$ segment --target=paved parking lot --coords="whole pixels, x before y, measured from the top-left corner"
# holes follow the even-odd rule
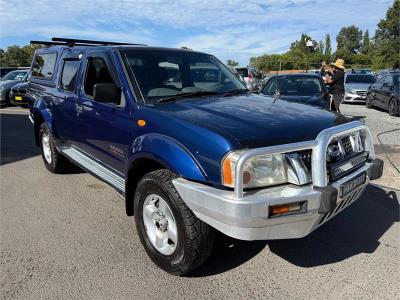
[[[21,298],[94,298],[124,298],[143,299],[192,298],[230,299],[257,298],[340,299],[353,298],[388,299],[398,298],[400,291],[400,230],[399,219],[400,175],[390,163],[400,166],[400,133],[391,130],[400,129],[400,118],[389,117],[387,113],[376,110],[368,110],[363,106],[343,105],[343,112],[366,118],[366,122],[373,133],[378,155],[386,161],[383,178],[368,187],[363,197],[338,216],[305,238],[294,240],[243,242],[219,236],[213,255],[207,264],[189,277],[181,278],[169,275],[154,266],[143,250],[135,230],[133,219],[125,215],[124,201],[113,189],[77,168],[64,175],[52,175],[45,169],[38,151],[34,144],[31,125],[24,110],[18,109],[1,109],[0,226],[1,241],[0,266],[0,299]],[[381,145],[376,135],[380,134]]]

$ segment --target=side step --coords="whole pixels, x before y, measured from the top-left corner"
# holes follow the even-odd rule
[[[84,169],[95,175],[107,183],[111,185],[119,191],[125,194],[125,182],[124,178],[112,171],[108,169],[87,155],[78,150],[74,148],[70,147],[70,148],[61,149],[60,152],[75,163]]]

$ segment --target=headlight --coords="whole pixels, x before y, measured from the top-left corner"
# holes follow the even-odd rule
[[[284,154],[274,154],[272,155],[260,155],[251,158],[245,162],[243,170],[243,188],[249,188],[262,187],[279,184],[287,182],[287,176],[285,158]],[[222,184],[229,187],[234,187],[235,183],[235,171],[240,155],[243,151],[234,151],[227,155],[222,162]]]

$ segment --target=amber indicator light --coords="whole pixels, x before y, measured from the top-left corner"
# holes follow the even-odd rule
[[[146,125],[146,121],[141,119],[137,121],[138,126],[143,127]]]

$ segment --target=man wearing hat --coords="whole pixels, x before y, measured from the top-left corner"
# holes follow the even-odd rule
[[[339,107],[343,99],[345,91],[344,84],[344,74],[345,76],[344,69],[345,69],[344,64],[344,59],[338,59],[332,64],[333,68],[326,65],[325,67],[328,71],[332,73],[332,76],[326,76],[326,83],[330,86],[330,90],[332,95],[332,101],[330,109],[340,112]]]

